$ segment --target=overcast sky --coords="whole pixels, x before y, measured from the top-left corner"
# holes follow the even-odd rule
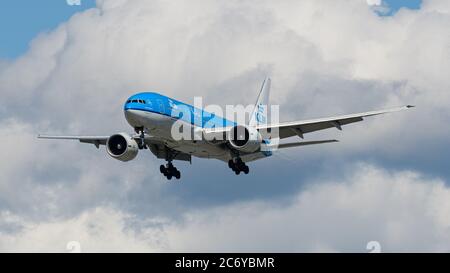
[[[82,6],[69,6],[63,1],[41,1],[40,9],[23,0],[4,3],[0,12],[2,43],[0,47],[0,88],[3,102],[0,106],[0,149],[3,155],[0,165],[0,251],[34,251],[65,252],[68,241],[79,241],[83,251],[244,251],[365,252],[368,241],[379,241],[383,251],[450,251],[450,129],[450,2],[446,0],[405,1],[357,0],[243,0],[230,1],[212,0],[173,1],[110,0],[82,1]],[[124,163],[113,160],[101,149],[75,142],[36,140],[37,133],[103,135],[132,130],[123,117],[122,104],[132,93],[154,91],[191,103],[194,96],[203,96],[205,103],[252,104],[265,75],[272,78],[271,102],[281,105],[281,119],[286,121],[380,109],[410,104],[417,105],[414,110],[368,119],[364,122],[345,127],[343,131],[333,130],[307,135],[306,140],[337,138],[341,143],[292,149],[251,164],[251,175],[236,177],[222,161],[194,159],[192,165],[176,162],[183,175],[183,182],[168,182],[159,172],[160,161],[148,152],[141,152],[135,161]]]

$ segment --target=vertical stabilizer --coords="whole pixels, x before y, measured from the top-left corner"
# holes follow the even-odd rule
[[[250,118],[249,126],[253,126],[253,127],[258,125],[265,124],[268,122],[269,101],[269,97],[271,84],[271,79],[267,77],[264,81],[256,102],[255,105],[253,112]]]

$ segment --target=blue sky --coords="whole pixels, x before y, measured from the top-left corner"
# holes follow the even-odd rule
[[[40,1],[16,0],[12,1],[3,2],[0,11],[0,31],[3,35],[2,43],[0,43],[0,58],[7,59],[13,59],[19,56],[26,51],[30,42],[38,33],[50,30],[54,28],[59,24],[65,21],[77,12],[94,7],[95,7],[95,0],[82,0],[80,5],[68,5],[66,0],[50,1],[48,0]],[[405,7],[416,9],[420,7],[422,0],[384,0],[392,10],[386,15],[394,15],[400,8]]]
[[[406,7],[416,9],[420,7],[422,0],[385,0],[386,3],[395,11],[403,7]]]
[[[384,15],[389,15],[387,16],[393,15],[399,10],[404,7],[414,9],[419,9],[421,5],[422,1],[423,0],[384,0],[384,1],[390,8],[390,12]]]
[[[26,51],[30,42],[38,33],[52,29],[69,18],[75,13],[95,6],[95,0],[82,0],[81,5],[68,5],[66,0],[46,0],[40,1],[18,0],[10,1],[2,1],[2,5],[0,11],[0,33],[2,33],[2,41],[0,44],[0,58],[12,59],[20,55]]]

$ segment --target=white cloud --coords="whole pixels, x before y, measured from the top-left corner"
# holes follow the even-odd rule
[[[167,230],[170,243],[174,250],[227,251],[252,251],[257,250],[280,251],[365,251],[365,243],[374,240],[379,241],[385,251],[447,251],[450,240],[450,223],[447,216],[450,211],[450,189],[444,185],[443,181],[427,179],[413,172],[390,173],[369,165],[355,166],[355,172],[342,181],[319,184],[299,193],[295,200],[287,205],[279,202],[238,204],[208,211],[188,214],[187,224],[173,227]]]
[[[373,6],[380,6],[382,4],[382,0],[367,0],[367,4]]]
[[[101,207],[89,210],[74,218],[62,221],[51,221],[43,223],[21,223],[20,220],[15,219],[15,224],[20,223],[22,229],[19,234],[0,234],[0,239],[2,247],[1,251],[16,252],[68,252],[73,249],[67,247],[70,242],[79,242],[81,245],[81,251],[90,252],[143,252],[151,250],[158,250],[156,243],[153,248],[151,238],[143,237],[150,234],[138,234],[131,230],[126,230],[126,223],[128,215],[122,212],[108,208]],[[155,232],[152,236],[158,235]]]
[[[448,1],[444,0],[426,0],[428,1],[423,1],[422,5],[422,9],[439,13],[450,13],[450,4]]]
[[[160,179],[155,179],[148,181],[148,177],[156,174],[160,177],[157,169],[150,169],[146,168],[148,158],[141,154],[142,159],[125,166],[108,157],[104,148],[98,150],[92,145],[81,145],[77,142],[45,141],[37,139],[37,127],[17,120],[9,119],[0,122],[0,149],[5,158],[0,165],[0,211],[9,210],[26,218],[40,221],[57,216],[68,217],[78,214],[87,209],[104,204],[119,202],[126,197],[132,189],[140,187],[144,181],[150,190],[146,197],[154,199],[156,209],[166,201],[160,200],[159,193],[163,185]],[[167,202],[170,198],[164,197]]]
[[[269,202],[241,202],[220,207],[199,209],[185,214],[182,221],[157,218],[144,219],[109,207],[100,207],[85,212],[79,216],[68,220],[46,222],[35,224],[24,223],[10,215],[11,221],[23,227],[21,232],[10,234],[0,234],[0,244],[3,250],[64,252],[67,242],[79,241],[84,252],[110,251],[115,252],[138,251],[204,251],[208,252],[221,251],[298,251],[305,252],[328,251],[343,251],[366,252],[366,244],[370,241],[379,241],[383,251],[449,251],[450,239],[450,189],[441,180],[426,178],[414,172],[391,172],[366,164],[354,165],[355,171],[343,181],[327,180],[323,183],[318,183],[301,192],[292,200],[280,200]]]

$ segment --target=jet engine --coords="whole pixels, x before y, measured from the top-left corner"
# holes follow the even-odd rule
[[[254,128],[243,126],[238,126],[233,127],[229,132],[228,141],[230,146],[235,149],[247,153],[252,153],[257,151],[261,148],[262,138],[259,132]]]
[[[111,136],[107,141],[106,145],[108,154],[112,157],[118,160],[125,162],[133,160],[137,155],[139,150],[138,143],[131,136],[126,133],[120,133]]]

